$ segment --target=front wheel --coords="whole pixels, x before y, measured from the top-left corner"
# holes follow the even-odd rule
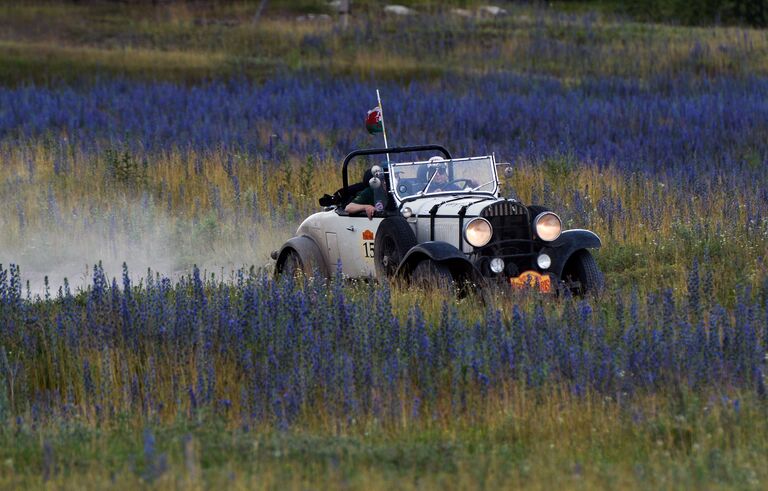
[[[386,218],[382,221],[377,230],[375,235],[374,250],[374,261],[378,279],[392,278],[401,262],[409,250],[416,245],[417,241],[413,230],[404,218],[400,216],[396,216]]]
[[[573,295],[582,296],[588,294],[594,294],[599,292],[602,286],[602,274],[594,258],[588,250],[579,250],[572,255],[568,260],[563,270],[562,279],[564,287],[570,290]]]

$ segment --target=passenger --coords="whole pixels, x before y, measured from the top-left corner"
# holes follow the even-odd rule
[[[345,207],[345,211],[351,215],[364,211],[369,220],[372,220],[373,216],[376,211],[374,204],[374,192],[372,188],[368,186],[357,194],[353,200]]]
[[[358,193],[349,204],[345,207],[345,211],[351,215],[362,212],[364,212],[371,221],[376,211],[383,211],[386,199],[386,179],[382,177],[380,189],[375,190],[369,185]],[[376,204],[377,195],[379,195],[380,202]],[[384,169],[386,169],[386,165],[383,165]]]

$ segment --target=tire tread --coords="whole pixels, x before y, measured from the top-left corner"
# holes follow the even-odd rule
[[[377,277],[381,279],[388,276],[382,261],[382,243],[387,236],[392,236],[402,260],[406,253],[417,244],[416,236],[412,229],[404,217],[400,216],[393,216],[383,220],[377,229],[374,241],[374,260]]]

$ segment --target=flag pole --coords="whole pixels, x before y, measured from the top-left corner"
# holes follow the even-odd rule
[[[384,121],[383,108],[381,102],[380,94],[378,89],[376,89],[378,104],[381,114],[382,131],[385,145],[385,149],[388,149],[388,146],[386,133],[386,129]],[[387,163],[389,167],[390,161],[390,156],[387,152]]]

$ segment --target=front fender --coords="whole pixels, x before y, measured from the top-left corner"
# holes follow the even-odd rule
[[[276,266],[276,274],[280,273],[282,269],[282,265],[289,251],[293,250],[297,252],[300,258],[305,273],[309,275],[317,268],[325,277],[330,277],[330,271],[319,247],[314,240],[307,236],[303,235],[289,239],[281,248],[278,254]]]
[[[588,230],[579,229],[565,230],[555,241],[546,245],[540,252],[549,255],[552,261],[549,271],[561,278],[563,269],[568,260],[572,254],[581,249],[600,248],[602,244],[600,238],[595,233]]]
[[[477,269],[467,258],[465,254],[449,243],[440,241],[428,241],[419,244],[413,247],[408,251],[398,267],[396,272],[396,276],[407,278],[420,261],[427,259],[444,264],[448,266],[456,280],[467,279],[478,281],[483,278]]]

